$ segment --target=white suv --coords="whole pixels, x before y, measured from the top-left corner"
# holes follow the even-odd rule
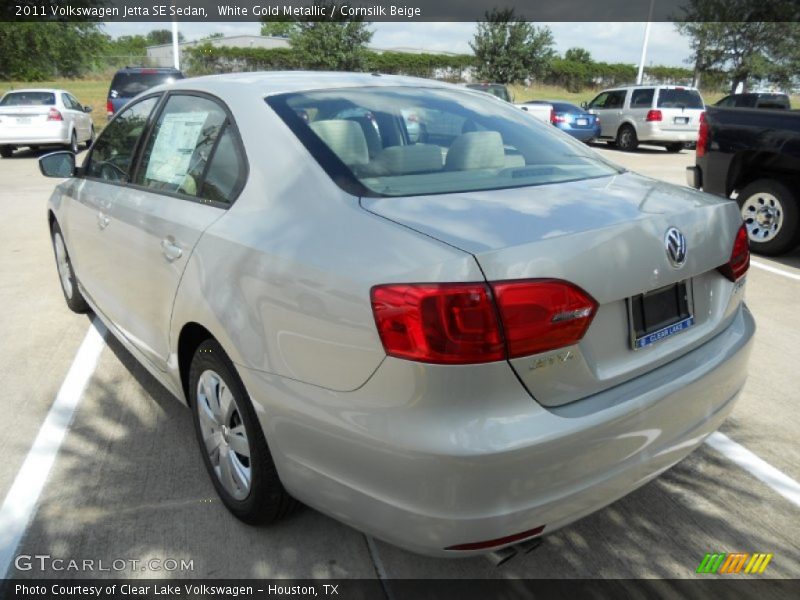
[[[704,102],[698,90],[690,87],[658,85],[644,85],[616,88],[603,91],[584,107],[590,112],[599,116],[601,125],[601,138],[625,151],[635,150],[640,143],[663,145],[669,152],[678,152],[688,144],[696,143],[701,117],[704,111]]]

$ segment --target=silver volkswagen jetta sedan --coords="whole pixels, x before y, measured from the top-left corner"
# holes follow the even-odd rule
[[[48,214],[60,279],[69,308],[94,311],[137,359],[193,412],[201,454],[220,497],[233,514],[247,522],[268,522],[285,514],[297,500],[394,544],[429,555],[460,556],[508,546],[555,530],[626,495],[685,457],[724,421],[744,383],[755,323],[742,298],[749,259],[747,236],[734,203],[630,173],[606,161],[583,145],[488,94],[426,80],[362,74],[285,72],[193,78],[147,91],[111,120],[79,169],[68,152],[41,158],[43,173],[63,177],[49,203]],[[403,114],[415,113],[420,127],[412,142]]]

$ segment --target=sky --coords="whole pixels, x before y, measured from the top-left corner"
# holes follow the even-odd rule
[[[571,23],[560,22],[541,24],[549,26],[553,33],[556,49],[561,54],[570,47],[582,47],[588,50],[596,61],[638,64],[640,57],[645,28],[645,23],[617,23],[607,22]],[[382,22],[371,24],[374,34],[371,45],[381,48],[408,46],[434,51],[444,51],[470,53],[469,43],[475,31],[475,23],[395,23]],[[647,65],[687,66],[686,60],[690,54],[688,39],[678,34],[673,23],[652,23],[646,59]],[[258,35],[261,23],[228,23],[180,23],[180,30],[188,41],[214,33],[227,35],[247,34]],[[103,26],[110,36],[144,34],[152,29],[169,28],[170,23],[108,23]]]

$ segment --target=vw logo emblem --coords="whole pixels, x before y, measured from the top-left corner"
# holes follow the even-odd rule
[[[665,245],[668,258],[671,265],[675,268],[679,268],[683,266],[686,260],[687,252],[687,244],[685,236],[676,227],[672,227],[667,230],[665,237]]]

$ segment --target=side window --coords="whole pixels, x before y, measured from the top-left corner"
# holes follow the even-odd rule
[[[92,152],[86,167],[86,176],[112,182],[124,182],[129,178],[132,161],[138,140],[145,128],[149,116],[158,102],[159,97],[152,97],[141,101],[127,108],[122,112],[107,126],[92,147]]]
[[[240,144],[234,128],[228,125],[221,136],[213,155],[202,186],[200,196],[205,199],[230,204],[245,173],[244,165],[245,161],[240,151]]]
[[[74,110],[80,111],[83,112],[83,105],[73,96],[68,94],[67,96],[71,102]]]
[[[722,99],[723,100],[718,101],[716,105],[722,107],[731,107],[735,105],[735,99],[731,96],[727,96]]]
[[[610,93],[605,105],[604,108],[609,109],[613,109],[622,108],[624,104],[627,92],[623,90],[624,91],[615,91]]]
[[[135,183],[157,191],[177,192],[191,196],[198,196],[202,182],[202,178],[218,137],[226,121],[226,113],[217,103],[209,99],[191,95],[174,95],[169,98],[154,127],[145,147]]]
[[[645,88],[643,89],[637,89],[633,91],[630,106],[632,108],[648,108],[652,105],[654,94],[654,88]]]
[[[75,106],[73,102],[71,97],[67,94],[62,94],[62,101],[66,109],[73,110],[79,110]]]
[[[599,109],[606,108],[606,103],[610,95],[610,92],[602,92],[589,103],[588,108],[597,108]]]

